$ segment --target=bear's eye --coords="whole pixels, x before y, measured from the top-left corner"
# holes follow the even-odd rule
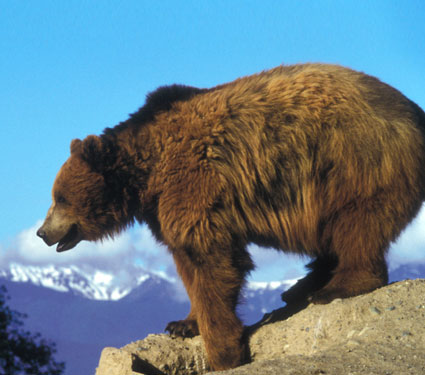
[[[57,195],[55,201],[56,199],[56,203],[60,203],[61,204],[66,203],[66,200],[64,196],[60,195]]]

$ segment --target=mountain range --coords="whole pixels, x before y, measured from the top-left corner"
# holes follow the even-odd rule
[[[76,266],[64,267],[47,266],[43,267],[10,264],[8,268],[0,270],[0,284],[5,285],[11,298],[9,304],[11,308],[28,315],[24,327],[32,332],[40,332],[43,337],[56,343],[57,347],[56,359],[66,362],[66,375],[93,375],[102,350],[106,346],[120,347],[144,337],[149,334],[162,332],[169,321],[183,319],[189,311],[190,305],[180,282],[161,275],[154,274],[139,268],[132,278],[119,278],[113,274],[102,270],[84,270]],[[283,306],[279,295],[297,280],[284,280],[286,281],[248,283],[243,292],[239,313],[245,324],[251,324],[260,319],[264,313]],[[409,278],[425,277],[425,264],[402,265],[390,273],[390,280],[394,281]]]

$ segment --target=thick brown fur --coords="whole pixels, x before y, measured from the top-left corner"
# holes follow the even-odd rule
[[[148,97],[145,106],[127,120],[101,135],[73,141],[70,158],[59,172],[53,188],[53,203],[45,222],[38,233],[48,244],[59,243],[58,250],[68,250],[82,239],[95,240],[118,233],[136,220],[148,224],[156,238],[168,246],[192,303],[192,309],[186,320],[169,323],[168,329],[172,334],[187,336],[202,334],[212,369],[220,370],[238,366],[246,360],[242,325],[235,312],[240,290],[253,265],[246,248],[251,242],[313,257],[310,273],[282,297],[290,304],[309,299],[319,304],[368,292],[387,283],[386,252],[390,244],[417,213],[424,199],[425,185],[425,114],[420,108],[396,90],[374,78],[339,66],[315,64],[283,66],[207,90],[181,86],[162,87]]]

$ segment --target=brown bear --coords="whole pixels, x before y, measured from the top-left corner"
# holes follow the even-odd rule
[[[176,85],[161,88],[147,96],[146,104],[126,121],[100,135],[72,141],[70,157],[59,171],[53,186],[53,203],[38,234],[49,246],[58,243],[57,251],[69,250],[82,240],[94,241],[117,234],[136,221],[147,223],[157,239],[168,246],[192,303],[191,311],[185,320],[170,323],[167,328],[173,335],[192,336],[200,333],[204,341],[211,368],[217,370],[238,366],[246,360],[242,325],[235,313],[238,297],[246,275],[254,268],[246,246],[251,243],[307,255],[313,258],[310,273],[282,297],[289,303],[306,300],[322,303],[371,291],[387,283],[386,249],[417,213],[425,196],[425,114],[419,107],[396,90],[373,77],[339,66],[314,64],[279,67],[210,89],[201,89]]]

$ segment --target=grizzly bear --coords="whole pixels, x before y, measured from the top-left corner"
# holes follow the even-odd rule
[[[71,141],[71,155],[59,171],[53,186],[53,203],[42,226],[37,233],[49,245],[57,244],[58,252],[70,249],[82,240],[94,241],[117,234],[135,222],[147,223],[157,239],[168,246],[191,301],[191,310],[186,319],[168,324],[167,329],[172,335],[191,336],[200,333],[204,341],[211,368],[217,371],[241,365],[247,359],[242,324],[235,312],[239,294],[246,276],[254,267],[246,246],[251,243],[306,255],[312,257],[311,272],[282,297],[289,303],[307,301],[321,303],[369,292],[386,284],[388,279],[385,255],[390,244],[417,213],[425,196],[425,114],[419,107],[395,89],[368,75],[338,66],[319,64],[302,64],[291,66],[283,66],[209,89],[201,89],[177,85],[163,87],[148,95],[144,106],[127,120],[113,128],[106,128],[102,135]]]

